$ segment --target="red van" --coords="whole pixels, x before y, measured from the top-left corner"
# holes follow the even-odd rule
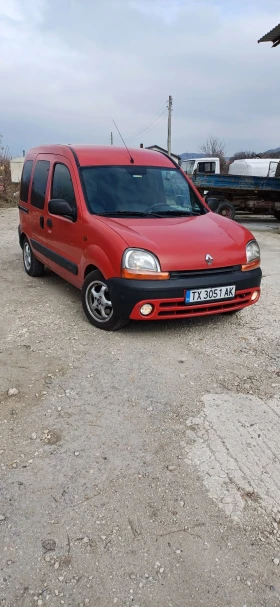
[[[130,320],[166,320],[237,311],[259,301],[261,277],[259,246],[251,233],[243,227],[210,211],[190,180],[170,157],[157,152],[140,149],[128,151],[124,148],[108,147],[52,145],[31,149],[25,158],[20,191],[19,212],[20,216],[19,237],[25,270],[29,276],[42,276],[45,265],[81,290],[83,307],[89,322],[102,329],[114,330],[123,326]]]

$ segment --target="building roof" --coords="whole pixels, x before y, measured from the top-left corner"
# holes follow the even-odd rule
[[[165,149],[155,144],[156,145],[149,146],[144,149],[149,150],[157,150],[165,154],[168,154],[168,150]],[[171,153],[171,155],[179,159],[180,157],[180,155],[179,154]]]
[[[269,32],[265,35],[259,40],[258,39],[258,43],[263,42],[273,42],[272,47],[275,47],[279,45],[280,43],[280,24],[279,24]]]
[[[145,166],[145,165],[157,167],[166,167],[171,168],[173,165],[172,159],[152,150],[136,148],[136,149],[131,148],[128,153],[125,147],[110,146],[78,145],[45,145],[29,150],[26,157],[36,157],[38,153],[45,154],[55,154],[64,156],[73,162],[73,155],[78,166],[86,166],[133,165],[130,160],[130,155],[132,156],[135,165]]]

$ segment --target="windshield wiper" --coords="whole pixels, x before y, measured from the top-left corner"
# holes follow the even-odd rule
[[[148,212],[132,211],[126,210],[128,211],[106,211],[102,213],[95,213],[95,215],[102,216],[108,216],[112,217],[117,216],[123,216],[130,217],[128,216],[145,217],[150,216],[159,217],[161,218],[165,216],[154,212]]]
[[[153,211],[142,212],[140,211],[132,211],[126,210],[128,211],[105,211],[102,213],[95,213],[95,215],[100,216],[116,217],[120,216],[125,217],[140,217],[144,218],[149,217],[165,218],[169,216],[174,216],[174,217],[178,216],[182,217],[191,216],[199,216],[202,214],[191,211],[169,210],[164,211],[160,214]]]
[[[172,216],[199,216],[202,214],[191,211],[187,211],[173,210],[167,210],[162,212],[165,213],[161,215],[161,217]],[[150,214],[149,212],[146,214]],[[151,214],[153,214],[152,212]]]

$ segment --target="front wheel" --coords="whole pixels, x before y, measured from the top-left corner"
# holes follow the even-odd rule
[[[275,218],[279,221],[280,221],[280,210],[274,210],[274,214],[273,212]]]
[[[115,314],[113,308],[107,284],[101,273],[97,270],[88,274],[84,282],[82,289],[82,303],[85,314],[90,323],[101,330],[114,331],[120,329],[128,323],[129,319],[120,317]]]

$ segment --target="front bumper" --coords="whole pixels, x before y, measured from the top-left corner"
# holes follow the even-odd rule
[[[137,320],[161,320],[175,318],[180,318],[230,312],[234,310],[238,310],[257,302],[259,296],[252,302],[251,296],[256,290],[260,295],[260,287],[262,275],[261,268],[245,272],[238,269],[231,272],[226,271],[217,273],[207,272],[202,274],[194,273],[182,278],[171,279],[164,281],[151,281],[131,280],[119,278],[112,278],[107,281],[114,311],[119,317]],[[234,299],[227,299],[196,304],[184,304],[185,291],[189,289],[216,288],[228,285],[236,285],[236,294]],[[147,317],[143,317],[140,313],[140,307],[146,303],[151,303],[154,308],[152,313]]]

